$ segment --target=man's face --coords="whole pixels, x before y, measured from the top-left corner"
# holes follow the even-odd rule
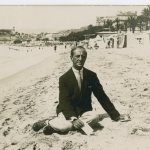
[[[73,63],[73,67],[78,70],[82,69],[82,67],[83,67],[86,60],[87,55],[84,49],[77,48],[74,52],[73,57],[72,55],[71,59]]]

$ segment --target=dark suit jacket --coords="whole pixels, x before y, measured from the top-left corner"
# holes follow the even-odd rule
[[[58,115],[61,111],[63,113],[67,120],[74,116],[77,117],[81,115],[85,112],[88,111],[92,110],[92,106],[91,102],[92,102],[91,98],[92,92],[104,109],[108,114],[111,118],[111,119],[116,120],[119,116],[120,115],[118,111],[115,108],[108,97],[105,93],[102,86],[99,81],[98,77],[97,77],[96,73],[93,72],[85,68],[83,68],[83,80],[81,89],[81,93],[79,90],[78,84],[75,76],[72,69],[71,69],[59,78],[59,103],[57,107],[57,113]]]

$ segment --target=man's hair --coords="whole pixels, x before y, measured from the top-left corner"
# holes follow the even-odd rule
[[[83,49],[85,52],[87,57],[87,52],[85,48],[81,46],[75,46],[77,47],[73,47],[71,50],[71,57],[73,57],[74,53],[75,50],[78,49]]]

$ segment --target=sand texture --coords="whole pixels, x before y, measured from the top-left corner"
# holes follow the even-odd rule
[[[46,50],[39,54],[33,50],[30,57],[24,52],[17,51],[10,52],[9,58],[4,57],[4,53],[0,55],[1,58],[0,63],[1,68],[0,75],[1,79],[0,80],[0,149],[5,150],[149,150],[150,148],[150,48],[135,48],[113,49],[108,49],[88,50],[88,55],[85,67],[86,67],[96,72],[104,89],[117,109],[122,114],[129,114],[132,120],[128,122],[113,122],[109,117],[100,122],[102,128],[95,131],[93,135],[87,136],[75,131],[72,131],[65,135],[60,135],[56,133],[49,135],[44,135],[42,130],[37,133],[32,130],[32,124],[37,121],[42,119],[49,118],[56,115],[55,110],[58,103],[58,80],[61,75],[71,67],[69,49],[61,51],[61,46],[59,51],[55,52]],[[93,109],[100,109],[101,113],[105,113],[94,97],[93,98]],[[18,56],[19,52],[25,55]],[[20,61],[20,66],[17,67],[13,66],[19,64]],[[12,59],[13,65],[9,68],[12,63],[10,59]],[[28,62],[30,58],[32,61]],[[4,76],[4,71],[6,72]]]

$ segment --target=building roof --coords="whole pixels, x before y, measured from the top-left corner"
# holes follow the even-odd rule
[[[99,34],[117,34],[117,32],[111,32],[107,31],[103,31],[101,32],[96,32]]]
[[[121,12],[116,16],[137,16],[137,12],[136,11],[134,12],[128,11],[126,12]]]
[[[0,29],[0,33],[3,34],[12,34],[13,32],[13,30],[11,29]]]

